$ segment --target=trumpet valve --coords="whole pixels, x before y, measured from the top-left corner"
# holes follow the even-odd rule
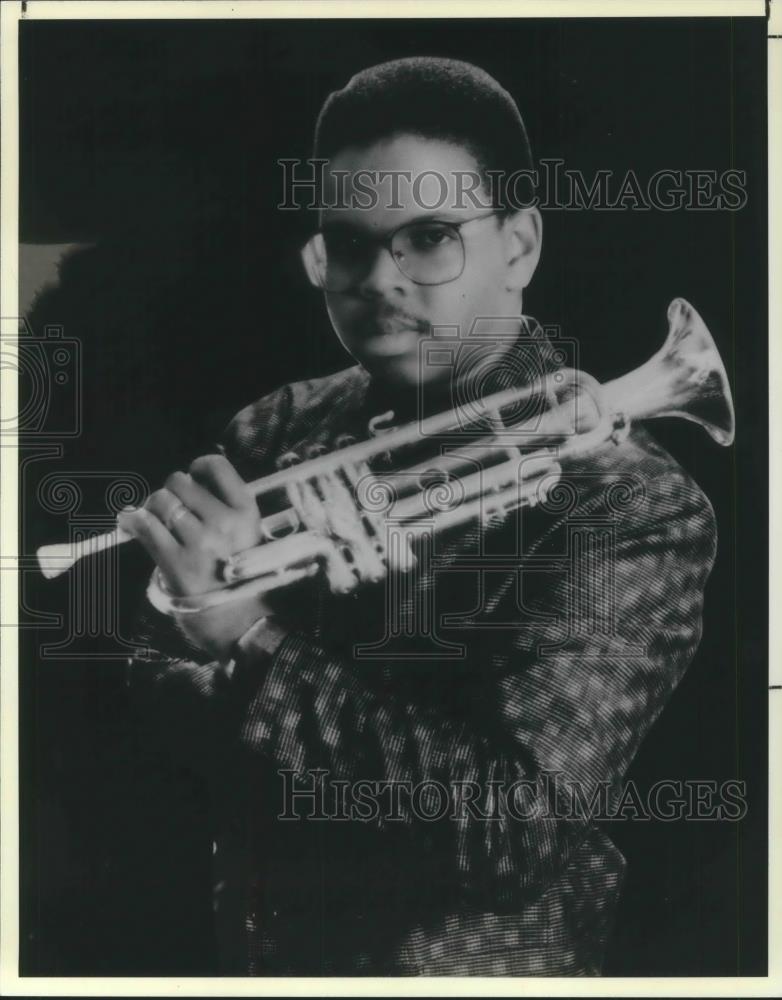
[[[403,524],[396,524],[389,527],[387,542],[387,560],[389,568],[400,573],[408,573],[416,566],[418,561],[412,547],[412,540],[413,534],[408,527]]]
[[[548,459],[544,461],[541,457],[541,463],[531,470],[530,474],[526,476],[522,487],[523,491],[521,498],[530,508],[546,502],[552,489],[558,482],[562,473],[562,467],[558,462]],[[533,459],[533,464],[537,463],[538,459]]]
[[[503,524],[507,519],[509,511],[501,501],[492,500],[490,503],[486,504],[483,510],[481,518],[483,527],[487,528]]]
[[[617,446],[624,442],[630,433],[631,424],[624,413],[620,411],[612,414],[612,429],[610,435],[610,439],[613,444]]]
[[[371,418],[368,423],[368,432],[371,438],[378,438],[391,429],[390,425],[395,418],[395,413],[392,409],[382,414],[377,415]],[[392,455],[389,449],[375,456],[378,462],[387,465],[392,462]]]
[[[300,463],[302,458],[294,451],[288,451],[276,459],[276,467],[281,470],[289,468]]]
[[[327,579],[332,592],[338,594],[346,594],[354,590],[359,581],[359,575],[352,562],[352,553],[350,562],[346,556],[350,551],[348,547],[339,543],[333,543],[329,548],[324,560],[324,566]]]
[[[371,437],[377,437],[390,429],[389,425],[392,423],[395,417],[395,413],[392,409],[384,413],[371,418],[368,422],[368,431]]]

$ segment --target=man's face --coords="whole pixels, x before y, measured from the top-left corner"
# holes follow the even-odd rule
[[[408,224],[435,220],[454,223],[473,222],[459,230],[464,247],[464,264],[460,275],[442,284],[419,284],[401,270],[387,248],[375,243],[359,241],[369,258],[359,280],[345,291],[325,293],[327,309],[336,333],[347,351],[373,375],[398,386],[412,386],[445,378],[452,374],[446,365],[427,365],[419,342],[431,336],[433,327],[449,327],[449,334],[465,342],[477,321],[496,316],[504,320],[503,329],[521,312],[521,293],[534,271],[540,247],[540,218],[535,208],[506,218],[492,213],[487,191],[478,188],[472,198],[464,192],[478,175],[478,164],[470,152],[455,143],[401,134],[362,148],[345,148],[328,165],[325,204],[333,204],[337,197],[335,184],[343,171],[343,207],[322,209],[321,227],[372,239],[382,238]],[[424,228],[415,239],[425,248],[440,237]],[[372,195],[363,194],[355,205],[353,179]],[[396,192],[390,180],[379,172],[400,172]]]

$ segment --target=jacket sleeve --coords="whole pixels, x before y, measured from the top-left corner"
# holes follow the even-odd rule
[[[158,612],[144,597],[136,617],[133,639],[138,650],[128,663],[128,685],[140,740],[176,767],[201,776],[215,775],[225,758],[226,748],[236,736],[237,720],[243,707],[237,684],[233,685],[221,667],[188,642],[170,617]],[[221,443],[227,456],[247,481],[268,471],[290,416],[291,403],[289,388],[284,386],[244,408],[232,420],[224,433]]]
[[[490,891],[496,900],[539,893],[564,867],[591,825],[587,810],[573,811],[572,789],[588,801],[603,786],[613,797],[640,744],[687,667],[700,639],[703,590],[715,556],[716,531],[711,506],[694,483],[682,474],[649,484],[643,513],[620,518],[613,551],[592,548],[572,553],[567,571],[547,573],[525,608],[534,627],[519,626],[512,634],[509,665],[498,670],[487,663],[483,696],[489,700],[493,725],[462,722],[392,697],[379,696],[361,680],[360,664],[335,657],[303,633],[289,634],[271,656],[247,642],[240,657],[240,675],[251,693],[241,727],[242,743],[283,771],[322,772],[345,783],[397,781],[410,788],[436,784],[454,796],[453,811],[439,832],[463,890]],[[400,799],[402,816],[411,831],[421,824],[422,802]],[[595,594],[603,606],[603,628],[595,626]],[[498,800],[514,786],[514,797]]]

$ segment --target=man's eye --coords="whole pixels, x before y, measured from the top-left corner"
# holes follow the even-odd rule
[[[327,251],[331,254],[344,257],[353,257],[361,253],[365,247],[365,243],[359,236],[344,232],[332,232],[325,235],[325,243]]]
[[[455,238],[453,231],[448,227],[440,226],[428,226],[424,227],[420,227],[410,232],[410,240],[412,247],[418,250],[430,250],[439,248],[447,245],[452,242]]]

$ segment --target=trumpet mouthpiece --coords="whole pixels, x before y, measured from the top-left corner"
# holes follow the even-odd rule
[[[47,579],[54,579],[71,568],[77,560],[78,556],[74,551],[74,546],[68,543],[44,546],[38,549],[36,554],[42,574]]]
[[[41,571],[45,578],[52,579],[66,572],[80,559],[85,556],[94,555],[106,549],[130,540],[132,536],[117,527],[114,531],[86,538],[76,542],[55,544],[40,547],[36,553]]]

